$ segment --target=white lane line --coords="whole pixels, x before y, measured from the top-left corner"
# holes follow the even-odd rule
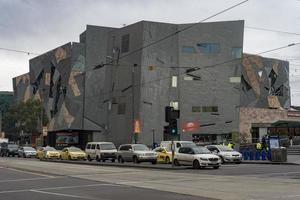
[[[67,189],[78,188],[89,187],[104,186],[108,186],[121,187],[121,185],[119,185],[106,183],[104,184],[96,184],[82,185],[70,186],[54,187],[38,188],[27,189],[17,190],[0,191],[0,194],[13,193],[27,192],[33,190],[39,191],[46,190],[54,190]]]
[[[18,169],[9,168],[5,168],[12,171],[14,171],[24,173],[30,174],[33,175],[41,176],[51,178],[55,178],[55,176],[48,175],[40,173],[26,171]]]
[[[49,178],[43,177],[45,178],[29,178],[25,179],[27,178],[21,179],[12,179],[4,180],[0,180],[0,183],[5,182],[19,182],[32,181],[39,180],[43,180],[56,179],[54,178]]]
[[[53,195],[67,197],[76,198],[83,199],[87,199],[94,200],[97,198],[93,198],[81,196],[67,194],[59,193],[50,192],[35,190],[30,190],[30,192],[40,193],[44,194]]]

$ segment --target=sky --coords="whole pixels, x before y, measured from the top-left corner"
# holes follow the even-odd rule
[[[41,54],[69,42],[78,42],[80,33],[84,31],[87,24],[94,25],[116,27],[122,27],[142,20],[175,23],[194,23],[202,20],[244,0],[130,0],[0,0],[0,87],[0,91],[12,91],[12,78],[25,73],[29,72],[29,60],[35,56],[24,53],[20,53],[2,50],[1,48],[14,49]],[[207,21],[245,20],[244,43],[244,52],[254,54],[295,43],[300,42],[300,0],[250,0],[245,3],[237,7]],[[286,60],[290,62],[290,82],[292,97],[292,105],[300,105],[300,45],[299,45],[265,54],[262,56],[276,58]],[[292,33],[292,34],[252,29],[251,27],[275,30]]]

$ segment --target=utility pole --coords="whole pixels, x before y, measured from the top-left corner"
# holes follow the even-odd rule
[[[132,129],[134,141],[135,145],[136,144],[138,139],[137,136],[137,134],[135,132],[135,100],[134,102],[135,98],[135,67],[137,67],[137,64],[134,64],[132,68]]]

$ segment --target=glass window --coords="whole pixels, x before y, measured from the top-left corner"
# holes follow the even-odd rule
[[[185,75],[184,80],[188,81],[192,81],[193,79],[193,77],[187,76],[186,77]]]
[[[232,47],[232,57],[235,58],[241,58],[242,56],[242,48],[240,47]]]
[[[125,53],[129,51],[129,38],[130,38],[129,34],[125,34],[127,35],[123,35],[121,39],[121,53]]]
[[[218,112],[218,107],[216,106],[202,106],[202,112]]]
[[[183,46],[182,48],[182,52],[185,53],[195,53],[195,48],[192,46]]]
[[[201,112],[201,107],[199,106],[192,106],[192,112]]]
[[[178,77],[176,76],[172,76],[172,87],[177,87],[177,83]]]
[[[92,144],[87,144],[87,145],[86,149],[90,149],[91,145]]]
[[[230,78],[229,82],[232,83],[241,83],[241,77],[230,77],[229,80]]]
[[[112,150],[116,149],[116,148],[114,144],[106,143],[108,144],[101,144],[101,149],[104,150]]]
[[[178,110],[179,108],[179,103],[177,102],[172,102],[174,101],[170,102],[170,106],[174,108],[174,110]]]
[[[91,149],[95,149],[96,145],[94,144],[92,144],[91,147]]]
[[[221,52],[220,51],[220,44],[218,43],[198,43],[197,45],[201,53],[208,54],[212,54]]]

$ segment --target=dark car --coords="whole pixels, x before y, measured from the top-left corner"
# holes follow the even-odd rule
[[[18,155],[18,147],[19,149],[18,145],[14,144],[6,143],[2,143],[1,146],[1,150],[0,154],[2,157],[7,156],[7,157],[11,156],[15,156]]]

